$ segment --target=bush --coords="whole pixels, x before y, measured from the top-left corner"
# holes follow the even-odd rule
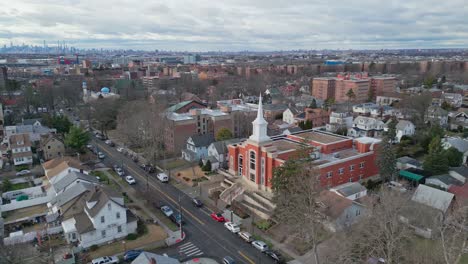
[[[97,245],[93,245],[90,247],[90,251],[94,251],[98,249],[100,247]]]
[[[265,231],[269,229],[272,225],[272,222],[268,220],[261,220],[255,223],[256,227],[260,229],[261,230]]]
[[[19,165],[15,167],[15,169],[18,173],[20,171],[29,169],[28,165]]]
[[[146,234],[148,231],[147,226],[142,222],[144,221],[138,220],[137,225],[137,232],[138,236],[140,236]]]
[[[138,235],[136,234],[131,233],[133,234],[128,234],[126,238],[126,240],[136,240],[138,237]]]

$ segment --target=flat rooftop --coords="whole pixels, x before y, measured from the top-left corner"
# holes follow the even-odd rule
[[[348,138],[343,136],[330,134],[328,133],[313,131],[309,131],[305,132],[299,133],[293,135],[296,136],[301,137],[305,139],[315,141],[320,143],[327,144],[337,142],[348,139]]]
[[[273,141],[272,145],[277,147],[278,151],[282,152],[283,151],[292,150],[296,150],[301,148],[301,144],[299,143],[284,139],[280,139],[280,140]]]
[[[339,151],[332,154],[323,154],[322,152],[320,159],[314,161],[313,163],[317,165],[322,165],[331,162],[337,161],[355,156],[362,154],[360,153],[355,149],[344,149],[346,150]]]

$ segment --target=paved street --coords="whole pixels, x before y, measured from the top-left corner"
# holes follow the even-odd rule
[[[187,237],[181,244],[162,251],[161,252],[181,259],[185,259],[203,255],[220,259],[225,256],[232,256],[236,261],[236,263],[274,263],[271,259],[227,230],[222,224],[216,222],[210,218],[211,211],[207,208],[196,208],[191,204],[190,197],[170,184],[164,184],[159,182],[154,175],[149,175],[136,164],[124,155],[118,152],[101,141],[94,139],[92,143],[98,147],[106,156],[104,163],[109,166],[116,164],[122,165],[128,175],[132,175],[138,183],[133,187],[145,194],[148,183],[149,192],[147,194],[150,201],[157,204],[161,202],[170,205],[175,211],[178,207],[179,196],[182,210],[183,219],[186,224],[183,226]]]

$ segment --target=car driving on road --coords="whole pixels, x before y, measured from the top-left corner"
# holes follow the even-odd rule
[[[203,206],[203,202],[199,199],[195,198],[192,199],[192,204],[197,207],[199,207],[199,208]]]

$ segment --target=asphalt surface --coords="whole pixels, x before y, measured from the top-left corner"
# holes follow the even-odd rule
[[[168,205],[176,212],[179,207],[179,198],[182,211],[182,217],[185,224],[183,228],[186,235],[186,239],[177,245],[165,249],[157,250],[156,253],[165,253],[180,260],[184,260],[203,256],[215,258],[219,260],[226,256],[230,256],[234,258],[237,263],[247,263],[251,264],[260,263],[275,263],[270,258],[226,229],[223,224],[215,221],[210,217],[211,211],[207,208],[198,208],[192,205],[190,197],[170,184],[159,182],[154,174],[148,174],[129,158],[121,153],[117,152],[115,148],[109,146],[99,139],[93,138],[91,143],[97,147],[99,151],[103,152],[106,156],[103,161],[106,165],[111,167],[115,164],[122,166],[127,175],[133,176],[137,182],[133,187],[147,197],[153,206],[157,207],[162,204]]]

